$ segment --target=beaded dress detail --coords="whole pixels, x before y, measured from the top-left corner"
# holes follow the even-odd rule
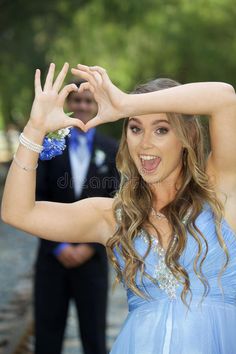
[[[177,280],[170,270],[167,266],[165,261],[165,257],[166,253],[164,249],[161,246],[157,238],[151,235],[150,235],[152,246],[153,251],[157,254],[157,265],[155,266],[154,277],[156,279],[161,290],[163,290],[166,292],[170,299],[172,299],[176,298],[176,289],[179,284]],[[142,229],[140,233],[140,237],[143,239],[146,244],[148,244],[148,238],[147,233],[146,231]],[[189,217],[191,210],[191,208],[186,214],[183,220],[182,221],[185,225]],[[174,244],[177,240],[177,235],[174,235],[173,242]]]
[[[157,265],[155,266],[155,270],[153,275],[155,279],[156,279],[161,290],[164,290],[171,299],[176,298],[176,289],[178,285],[178,282],[174,276],[171,271],[167,266],[165,262],[165,255],[166,253],[164,249],[160,246],[159,242],[154,236],[150,235],[152,244],[152,248],[153,250],[157,255]],[[143,230],[141,230],[140,235],[140,236],[144,241],[147,245],[148,244],[148,240],[147,233]]]

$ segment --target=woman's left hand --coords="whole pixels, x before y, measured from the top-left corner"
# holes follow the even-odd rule
[[[78,64],[78,69],[73,68],[71,71],[76,76],[82,78],[88,82],[81,84],[78,92],[83,92],[81,91],[87,90],[91,91],[98,105],[98,112],[96,116],[85,125],[86,130],[101,124],[118,120],[118,119],[126,117],[126,102],[128,94],[124,93],[113,84],[110,79],[105,69],[98,66],[90,67],[84,65]]]

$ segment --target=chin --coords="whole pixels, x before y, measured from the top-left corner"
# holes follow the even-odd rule
[[[149,174],[141,174],[142,179],[147,183],[150,184],[154,184],[162,182],[164,179],[162,175],[161,177],[159,173],[158,175],[157,173],[152,175],[151,174],[147,175]]]

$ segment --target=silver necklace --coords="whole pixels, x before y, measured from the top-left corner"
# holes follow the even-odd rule
[[[152,214],[159,219],[166,219],[166,216],[163,214],[159,212],[155,211],[155,210],[152,206],[151,211],[152,209]]]

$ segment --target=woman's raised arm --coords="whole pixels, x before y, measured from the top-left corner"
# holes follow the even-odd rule
[[[212,152],[210,163],[216,174],[223,174],[236,182],[236,97],[234,89],[231,85],[219,82],[204,82],[187,84],[149,93],[137,94],[126,94],[117,89],[112,83],[104,69],[97,66],[93,67],[89,67],[79,64],[77,69],[71,69],[74,74],[88,80],[80,89],[90,89],[93,93],[97,101],[99,109],[97,116],[86,125],[87,128],[109,121],[113,121],[123,117],[132,117],[140,115],[158,113],[172,113],[206,115],[210,115],[210,131]]]
[[[93,230],[97,229],[96,223],[105,227],[103,234],[106,234],[106,223],[103,218],[99,219],[103,213],[103,209],[107,209],[107,201],[85,201],[69,204],[42,202],[35,202],[36,176],[35,168],[37,163],[39,153],[31,150],[20,144],[9,170],[7,177],[3,194],[1,209],[1,216],[3,221],[25,231],[44,238],[54,240],[56,235],[58,241],[103,242],[103,235],[100,240],[97,232],[93,234]],[[40,71],[37,70],[35,76],[35,97],[32,108],[30,118],[24,129],[23,133],[25,138],[41,146],[46,133],[70,126],[76,126],[84,130],[84,125],[80,120],[68,117],[63,111],[63,107],[65,99],[70,92],[77,89],[76,85],[67,85],[60,91],[63,82],[68,70],[68,63],[66,63],[53,83],[55,65],[51,63],[47,76],[44,87],[41,86]],[[86,232],[87,226],[91,231]],[[83,226],[79,223],[83,220]]]

